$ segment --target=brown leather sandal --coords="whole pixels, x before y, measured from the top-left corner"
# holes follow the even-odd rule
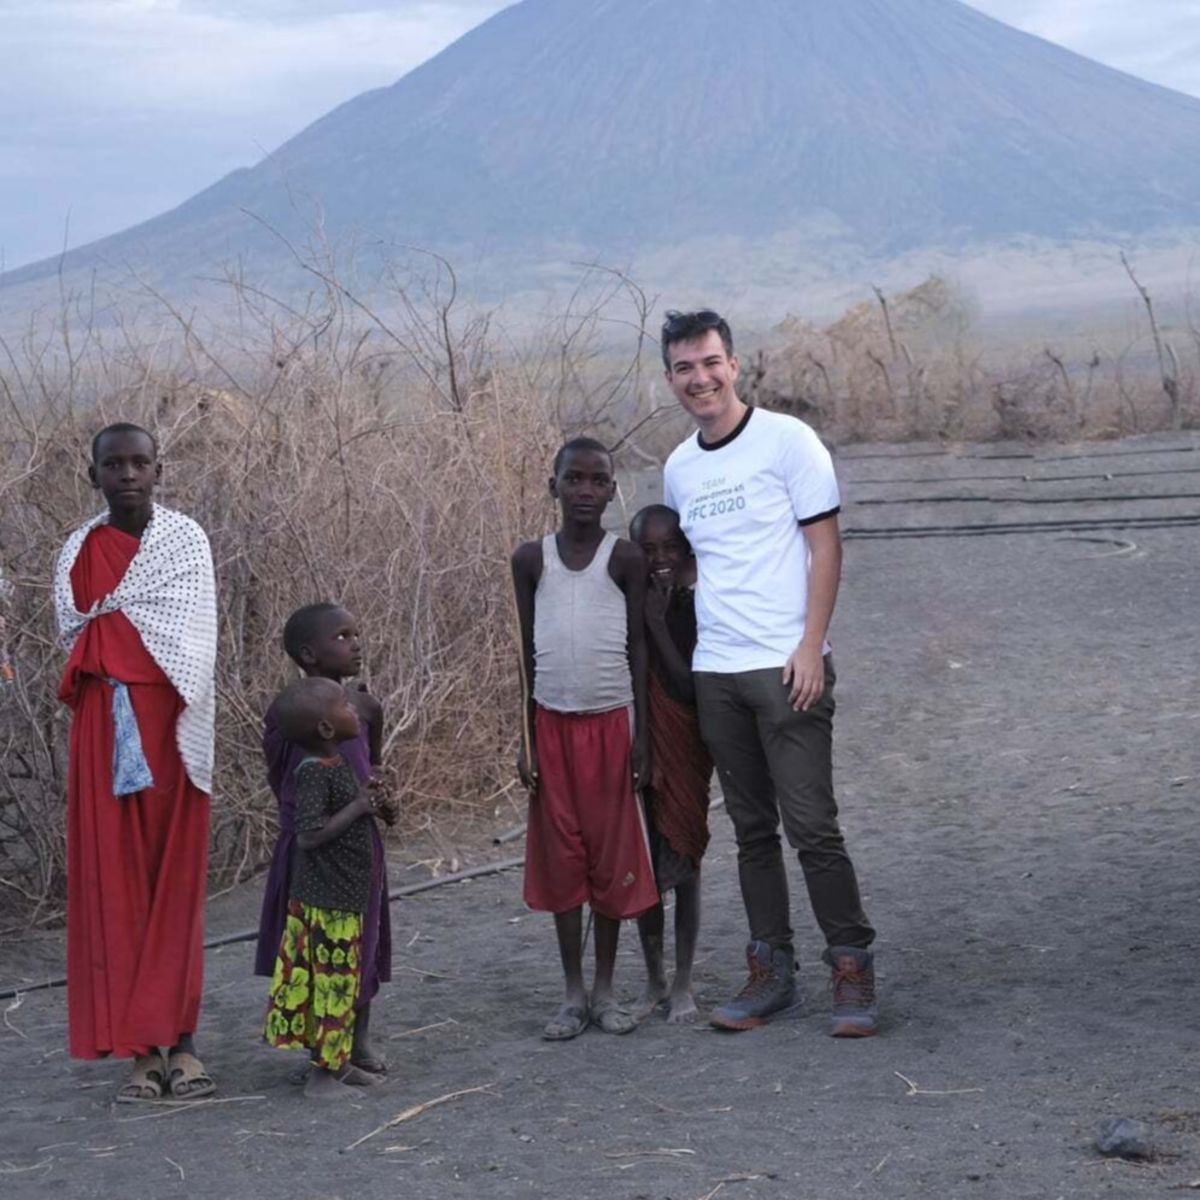
[[[156,1052],[150,1055],[138,1056],[135,1060],[133,1070],[125,1083],[120,1089],[115,1099],[117,1103],[151,1103],[162,1099],[167,1077],[166,1066],[160,1053]]]
[[[184,1052],[177,1052],[169,1055],[167,1065],[169,1086],[172,1097],[177,1100],[194,1100],[213,1094],[216,1090],[216,1084],[208,1074],[201,1061],[194,1055]]]

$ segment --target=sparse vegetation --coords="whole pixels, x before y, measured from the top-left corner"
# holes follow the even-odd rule
[[[971,305],[943,280],[933,277],[911,291],[889,298],[880,291],[824,329],[795,318],[781,324],[749,362],[747,393],[762,403],[806,418],[832,442],[869,441],[1105,438],[1164,429],[1194,427],[1200,422],[1200,328],[1190,321],[1177,341],[1160,330],[1147,290],[1138,285],[1149,319],[1146,327],[1114,345],[1112,335],[1068,349],[1051,342],[1019,347],[982,345],[972,330]]]
[[[65,533],[98,508],[84,476],[89,437],[100,424],[118,418],[140,421],[159,434],[166,472],[159,498],[194,515],[210,533],[218,573],[220,614],[218,766],[213,815],[213,878],[219,884],[244,876],[261,862],[275,823],[258,746],[265,703],[290,672],[278,640],[287,613],[303,602],[337,596],[359,616],[367,638],[371,680],[388,712],[387,756],[410,826],[451,825],[465,814],[505,807],[513,780],[514,659],[508,596],[508,556],[517,537],[544,528],[550,512],[543,481],[559,435],[552,409],[558,379],[537,363],[510,356],[501,365],[482,325],[457,326],[445,305],[412,312],[407,326],[385,330],[330,287],[309,316],[288,318],[248,305],[243,311],[249,336],[238,356],[224,356],[185,329],[169,361],[127,344],[112,350],[94,334],[57,358],[32,355],[32,367],[4,371],[0,429],[0,564],[10,587],[3,602],[14,678],[0,693],[0,901],[31,906],[35,921],[54,917],[63,888],[63,803],[68,715],[55,697],[64,657],[56,645],[49,586],[53,561]]]
[[[84,475],[89,438],[100,424],[115,419],[139,420],[159,435],[167,471],[161,499],[194,515],[210,533],[218,570],[221,618],[213,873],[217,886],[245,877],[262,862],[275,828],[258,749],[261,712],[290,670],[277,641],[288,611],[315,598],[339,597],[359,616],[367,636],[370,676],[388,714],[388,764],[404,800],[407,830],[438,834],[480,815],[520,814],[514,779],[516,676],[507,555],[517,540],[550,527],[546,466],[564,431],[592,430],[620,449],[628,466],[654,465],[685,428],[657,381],[656,305],[620,274],[593,271],[565,314],[520,349],[503,343],[486,318],[460,318],[448,266],[437,261],[426,285],[398,293],[386,319],[318,270],[318,290],[299,308],[234,285],[236,308],[222,330],[206,336],[166,303],[155,339],[63,318],[55,335],[4,346],[0,371],[0,659],[13,670],[0,684],[0,908],[42,922],[57,918],[63,889],[66,713],[55,697],[64,657],[56,645],[49,586],[53,561],[66,533],[98,507]],[[1140,344],[1075,359],[1053,346],[1039,347],[1017,366],[999,367],[969,342],[969,312],[947,286],[933,279],[905,296],[878,296],[822,331],[795,319],[780,327],[744,364],[747,396],[810,419],[829,440],[1105,436],[1197,423],[1198,331],[1181,347],[1163,334],[1163,359],[1142,363]],[[614,327],[625,353],[604,348]],[[1158,361],[1172,374],[1173,392],[1158,375]]]

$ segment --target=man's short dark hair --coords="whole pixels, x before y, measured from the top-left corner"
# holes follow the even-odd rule
[[[288,656],[301,667],[305,666],[300,657],[302,648],[310,643],[318,634],[323,618],[331,612],[342,610],[342,605],[331,602],[319,602],[304,606],[292,613],[285,624],[283,632],[283,645]]]
[[[670,347],[679,342],[697,340],[714,329],[719,335],[727,355],[732,356],[734,352],[732,333],[728,322],[716,312],[708,309],[686,312],[667,310],[661,334],[661,346],[664,365],[667,371],[671,371]]]
[[[601,453],[608,457],[611,467],[612,463],[612,453],[603,443],[594,438],[586,436],[579,436],[569,440],[561,446],[557,452],[553,461],[552,472],[556,479],[559,474],[563,461],[568,453],[575,451],[585,451]]]
[[[110,435],[129,434],[141,434],[148,438],[153,448],[154,458],[158,458],[158,445],[156,437],[143,427],[129,422],[118,422],[106,426],[93,436],[91,447],[91,456],[93,464],[97,463],[98,449],[103,438]]]

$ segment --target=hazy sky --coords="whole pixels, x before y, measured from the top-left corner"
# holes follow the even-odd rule
[[[67,231],[75,246],[169,209],[234,168],[248,165],[338,103],[368,88],[386,85],[506,4],[504,0],[0,0],[0,253],[7,268],[57,252]],[[1200,96],[1200,0],[973,0],[974,8],[1144,78]]]

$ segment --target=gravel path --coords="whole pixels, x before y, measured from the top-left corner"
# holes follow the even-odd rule
[[[850,539],[836,630],[838,778],[844,821],[878,937],[885,1031],[874,1041],[840,1044],[825,1037],[826,994],[817,934],[802,894],[794,904],[807,1010],[800,1016],[742,1036],[650,1023],[625,1040],[590,1032],[571,1044],[545,1045],[537,1031],[557,1002],[557,967],[550,921],[524,912],[515,871],[398,902],[397,977],[375,1018],[393,1064],[389,1083],[334,1112],[308,1105],[287,1077],[297,1060],[256,1042],[264,991],[244,944],[211,952],[200,1046],[220,1085],[220,1103],[197,1108],[111,1106],[124,1065],[68,1062],[63,992],[42,991],[3,1001],[0,1196],[114,1197],[140,1193],[266,1200],[367,1197],[653,1200],[848,1198],[1157,1196],[1200,1180],[1200,1098],[1195,1087],[1200,766],[1200,527],[1052,528],[1004,535]],[[844,453],[848,530],[1102,519],[1197,516],[1199,491],[1200,443],[1184,435],[1002,458],[1004,447],[916,457],[913,447]],[[701,1005],[717,1003],[741,983],[744,931],[727,817],[715,814],[697,978]],[[1112,1115],[1153,1122],[1159,1155],[1145,1166],[1101,1160],[1090,1145],[1097,1122]],[[36,974],[58,943],[0,944],[0,985]],[[214,906],[213,932],[246,924],[258,903],[255,886]],[[618,982],[631,998],[640,979],[636,937],[628,930]],[[343,1148],[414,1105],[463,1093],[342,1153]]]

